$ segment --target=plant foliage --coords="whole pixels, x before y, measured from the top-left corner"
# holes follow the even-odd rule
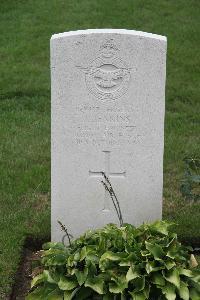
[[[31,300],[39,299],[46,300],[67,300],[71,299],[75,300],[98,299],[109,300],[113,299],[118,300],[130,299],[137,300],[160,300],[164,299],[171,300],[179,299],[188,300],[200,300],[200,271],[192,269],[189,262],[190,258],[189,249],[181,245],[177,240],[177,235],[170,230],[171,224],[164,221],[159,221],[152,224],[144,224],[137,228],[129,224],[125,224],[121,227],[111,224],[106,225],[104,228],[93,231],[88,231],[81,237],[73,241],[67,246],[61,243],[48,243],[43,246],[40,263],[42,267],[42,271],[32,280],[32,288],[26,299]]]
[[[184,178],[182,181],[180,189],[182,194],[186,199],[191,200],[200,200],[200,159],[196,158],[186,158],[184,159],[185,165],[185,171]]]

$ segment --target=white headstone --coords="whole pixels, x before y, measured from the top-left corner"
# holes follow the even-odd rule
[[[109,29],[101,30],[87,30],[54,34],[51,39],[51,77],[52,101],[52,240],[61,240],[63,235],[57,222],[59,220],[65,224],[71,234],[76,237],[89,229],[98,228],[108,223],[117,223],[118,221],[112,202],[101,184],[102,176],[100,172],[104,171],[110,179],[119,200],[124,220],[135,225],[162,218],[163,151],[164,137],[165,80],[166,64],[166,38],[158,35],[130,30]]]

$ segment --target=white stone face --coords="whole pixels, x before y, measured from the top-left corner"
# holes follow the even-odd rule
[[[51,76],[52,100],[52,240],[60,241],[64,235],[56,221],[60,220],[75,238],[88,229],[98,228],[108,223],[118,223],[112,202],[101,184],[102,177],[100,172],[104,171],[110,179],[119,200],[124,220],[135,225],[162,218],[163,151],[164,132],[165,82],[166,54],[166,38],[162,36],[129,30],[87,30],[53,35],[51,42]]]

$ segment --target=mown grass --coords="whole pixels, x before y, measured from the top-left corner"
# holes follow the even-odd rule
[[[50,235],[50,84],[49,61],[49,39],[53,33],[86,28],[123,28],[140,30],[168,36],[167,84],[166,92],[165,152],[164,169],[164,217],[180,224],[177,230],[182,238],[189,238],[200,239],[200,223],[199,219],[200,207],[198,203],[192,204],[182,199],[179,190],[179,186],[183,171],[182,159],[186,156],[199,155],[199,115],[200,109],[199,94],[200,90],[198,77],[199,73],[200,21],[199,16],[200,2],[195,0],[159,1],[151,0],[147,1],[143,0],[79,0],[73,1],[65,0],[20,0],[16,1],[8,0],[0,0],[0,27],[2,32],[0,43],[0,68],[1,72],[0,81],[0,177],[0,298],[5,299],[10,289],[19,260],[21,248],[26,235],[38,236],[42,238]]]

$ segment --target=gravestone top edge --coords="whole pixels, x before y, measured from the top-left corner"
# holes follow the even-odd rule
[[[164,36],[146,32],[133,30],[121,29],[87,29],[85,30],[70,31],[56,34],[54,34],[52,35],[51,40],[57,39],[74,36],[79,35],[100,34],[125,34],[147,38],[155,39],[167,42],[167,37]]]

